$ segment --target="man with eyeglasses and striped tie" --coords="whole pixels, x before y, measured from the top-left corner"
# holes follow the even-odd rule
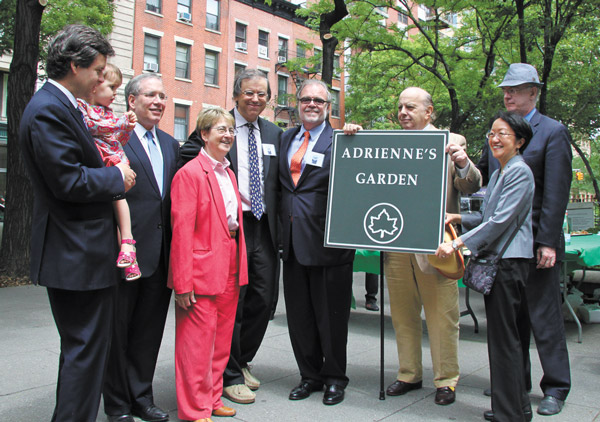
[[[323,247],[333,129],[326,120],[332,98],[326,84],[318,80],[309,79],[304,81],[297,91],[298,109],[302,125],[283,133],[279,163],[279,177],[281,185],[281,203],[280,218],[282,225],[284,295],[291,343],[301,376],[300,384],[293,389],[289,396],[289,400],[300,400],[309,397],[313,391],[321,391],[325,385],[324,404],[333,405],[343,401],[345,388],[348,383],[346,368],[348,324],[352,293],[352,269],[354,250]]]
[[[142,278],[131,282],[122,280],[119,286],[119,293],[113,337],[104,390],[104,408],[110,422],[134,422],[133,415],[145,421],[169,421],[169,414],[154,404],[152,383],[172,290],[167,288],[167,274],[171,240],[170,211],[171,206],[170,195],[171,182],[175,173],[180,144],[170,135],[156,128],[168,103],[161,77],[150,73],[133,77],[125,88],[127,108],[136,114],[138,121],[129,141],[124,147],[132,169],[138,174],[137,185],[126,195],[131,215],[133,235],[137,242],[137,258],[142,274]]]

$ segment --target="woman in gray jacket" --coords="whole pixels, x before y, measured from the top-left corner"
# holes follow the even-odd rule
[[[484,417],[489,420],[514,422],[531,420],[532,413],[528,395],[525,389],[522,353],[516,321],[519,313],[524,312],[525,283],[528,275],[529,259],[533,257],[533,241],[531,217],[532,201],[534,190],[534,179],[531,171],[521,156],[532,136],[532,130],[527,121],[515,112],[502,112],[496,115],[487,137],[491,151],[500,164],[500,169],[493,173],[488,184],[481,211],[469,214],[446,214],[446,222],[462,225],[467,232],[454,241],[442,243],[436,252],[439,257],[446,257],[462,246],[468,247],[474,256],[496,256],[520,224],[520,227],[499,261],[498,272],[490,294],[485,297],[492,397],[492,412],[485,412]]]

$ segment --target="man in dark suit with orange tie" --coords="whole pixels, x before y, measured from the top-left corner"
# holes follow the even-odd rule
[[[331,100],[331,95],[326,84],[318,80],[310,79],[303,82],[297,93],[298,104],[301,126],[287,131],[282,136],[279,171],[282,194],[280,216],[282,227],[284,292],[291,343],[301,376],[301,383],[292,390],[289,396],[290,400],[306,399],[313,392],[326,388],[322,403],[329,405],[340,403],[344,398],[344,390],[348,382],[346,374],[346,350],[352,291],[352,269],[354,250],[323,247],[333,129],[326,120]]]
[[[96,420],[111,340],[112,318],[117,293],[118,273],[114,263],[118,252],[117,233],[112,204],[135,184],[135,174],[124,162],[112,167],[105,167],[78,109],[76,98],[87,98],[102,81],[106,58],[114,53],[108,41],[94,29],[80,25],[69,25],[49,42],[46,71],[49,79],[32,98],[25,110],[20,123],[20,141],[34,192],[30,269],[32,282],[47,287],[51,310],[61,339],[61,346],[55,408],[52,421],[75,422]]]
[[[137,185],[127,196],[131,215],[133,236],[136,240],[137,258],[143,277],[133,282],[122,280],[119,287],[119,297],[113,342],[104,391],[104,406],[110,422],[134,422],[133,415],[145,421],[168,421],[169,414],[154,404],[152,383],[169,304],[171,292],[167,287],[167,272],[171,237],[170,214],[170,186],[176,170],[179,144],[173,137],[157,128],[166,107],[167,99],[160,75],[149,73],[136,76],[126,86],[125,93],[129,110],[135,113],[138,121],[129,141],[124,148],[131,165],[138,175]]]

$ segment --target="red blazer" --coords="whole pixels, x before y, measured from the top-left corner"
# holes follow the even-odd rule
[[[229,273],[230,257],[229,242],[231,238],[229,231],[223,197],[211,163],[204,155],[200,154],[176,173],[171,186],[171,215],[173,236],[171,244],[168,286],[178,294],[194,291],[198,295],[217,295],[224,292]],[[227,170],[235,190],[238,202],[238,221],[240,226],[238,233],[238,255],[239,286],[248,284],[246,247],[242,224],[242,205],[234,173],[228,168]]]

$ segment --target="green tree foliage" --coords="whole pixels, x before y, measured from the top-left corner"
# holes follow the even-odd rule
[[[501,91],[497,87],[512,62],[527,61],[535,66],[544,85],[538,107],[542,112],[566,124],[575,139],[591,139],[594,144],[600,125],[600,85],[596,83],[599,70],[600,0],[562,0],[485,0],[479,1],[443,0],[425,0],[417,3],[430,7],[429,16],[421,20],[408,0],[355,0],[348,4],[350,16],[333,27],[336,38],[347,39],[353,52],[351,62],[346,64],[350,76],[346,100],[347,120],[372,128],[397,127],[397,101],[399,93],[408,86],[417,85],[427,90],[433,95],[437,116],[436,125],[465,135],[469,142],[469,152],[476,160],[483,144],[490,117],[503,106]],[[406,18],[408,26],[382,25],[383,16]],[[456,13],[462,18],[458,26],[448,26],[453,16],[449,13]],[[584,162],[591,158],[583,156]]]
[[[40,35],[40,55],[43,59],[45,52],[45,45],[50,38],[66,25],[75,23],[87,25],[96,29],[105,35],[111,32],[113,24],[113,18],[114,4],[112,0],[50,0],[46,6],[43,14]],[[13,50],[15,30],[14,26],[17,0],[0,0],[0,53],[11,53]]]

